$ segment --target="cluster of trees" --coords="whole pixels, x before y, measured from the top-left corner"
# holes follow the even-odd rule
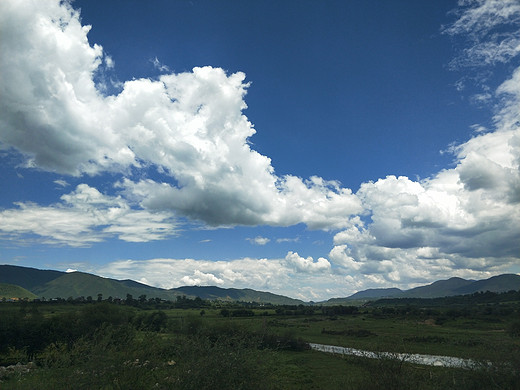
[[[322,314],[329,315],[327,316],[346,315],[351,315],[358,314],[359,312],[359,308],[355,306],[344,306],[341,305],[337,306],[330,306],[322,307],[321,310]]]
[[[103,294],[99,293],[94,299],[92,296],[83,297],[85,296],[74,297],[70,296],[67,298],[57,297],[50,299],[43,297],[32,301],[34,302],[48,304],[61,304],[65,303],[76,304],[85,304],[107,302],[105,303],[116,304],[131,306],[146,309],[154,308],[159,309],[165,309],[180,308],[185,309],[210,307],[211,305],[210,301],[203,300],[199,297],[191,298],[184,296],[177,296],[175,300],[167,300],[156,297],[147,298],[146,294],[139,295],[136,299],[132,294],[126,294],[125,298],[114,297],[110,296],[104,299]],[[28,299],[22,301],[28,302]]]
[[[80,310],[68,310],[62,313],[47,317],[42,315],[38,308],[38,303],[26,303],[21,305],[19,310],[3,310],[0,316],[0,353],[4,353],[10,349],[18,349],[26,351],[28,355],[32,356],[47,346],[52,343],[63,343],[67,345],[71,345],[80,338],[91,335],[102,326],[130,326],[137,329],[150,330],[156,330],[165,324],[166,316],[163,312],[142,313],[136,317],[134,311],[127,308],[106,303],[82,306]]]
[[[463,305],[471,306],[477,304],[509,302],[520,302],[520,290],[511,290],[506,292],[493,292],[489,291],[481,292],[476,292],[472,294],[431,298],[386,298],[377,300],[366,304],[368,306],[401,306],[405,305],[424,306],[440,306]]]
[[[459,318],[465,318],[484,319],[491,320],[494,318],[499,318],[508,316],[516,312],[520,311],[520,303],[508,303],[462,304],[455,304],[435,307],[431,306],[420,306],[421,301],[409,303],[401,306],[372,306],[365,312],[375,318],[386,318],[399,317],[418,318],[425,319],[429,318],[434,319],[437,325],[441,325],[447,321],[455,320]]]

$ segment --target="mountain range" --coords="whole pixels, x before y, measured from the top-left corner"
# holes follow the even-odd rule
[[[440,280],[427,285],[417,287],[407,290],[402,290],[394,288],[370,289],[358,292],[346,298],[333,298],[323,303],[330,304],[348,304],[357,301],[364,301],[385,298],[433,298],[471,294],[478,292],[482,292],[489,291],[498,293],[513,290],[520,290],[520,275],[512,274],[504,274],[481,280],[468,280],[456,277],[450,278],[446,280]]]
[[[125,299],[128,293],[135,298],[145,295],[149,298],[159,298],[169,300],[174,300],[179,296],[185,296],[192,299],[198,297],[208,300],[221,300],[293,305],[308,304],[304,301],[266,292],[249,289],[222,288],[214,286],[186,286],[169,289],[165,289],[149,286],[129,279],[123,280],[112,279],[81,272],[72,272],[68,273],[54,270],[43,270],[32,268],[9,265],[0,265],[0,298],[32,298],[36,297],[49,299],[58,297],[63,298],[91,297],[96,300],[100,293],[103,298],[116,297]],[[333,298],[319,304],[329,305],[352,304],[357,301],[365,301],[383,298],[430,298],[470,294],[483,291],[504,292],[512,290],[520,290],[520,275],[512,274],[504,274],[481,280],[467,280],[455,277],[445,280],[440,280],[430,284],[406,290],[395,288],[371,289],[358,292],[348,297],[342,298]]]
[[[104,299],[109,297],[125,299],[128,293],[135,299],[145,294],[147,298],[159,298],[167,300],[174,300],[179,296],[185,296],[192,299],[199,296],[201,299],[266,303],[296,305],[305,304],[304,301],[266,292],[247,289],[222,288],[213,286],[187,286],[170,289],[164,289],[150,286],[131,280],[119,280],[107,278],[81,272],[65,272],[50,270],[43,270],[32,268],[9,265],[0,265],[0,292],[4,291],[0,298],[28,297],[27,292],[32,293],[35,297],[51,299],[59,297],[64,299],[90,296],[95,300],[100,293]],[[21,296],[14,295],[13,286],[18,286],[25,295]],[[11,288],[6,287],[11,284]]]

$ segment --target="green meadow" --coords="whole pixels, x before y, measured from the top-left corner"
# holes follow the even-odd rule
[[[520,301],[516,292],[509,295],[499,293],[495,302],[456,304],[430,304],[420,301],[415,304],[394,302],[361,306],[284,306],[220,303],[196,299],[173,302],[155,301],[136,301],[119,304],[104,302],[1,302],[0,310],[0,389],[314,389],[520,389]],[[458,357],[475,360],[477,367],[473,370],[419,365],[392,358],[371,359],[329,354],[312,350],[308,347],[309,342],[349,347],[377,352],[415,353]]]

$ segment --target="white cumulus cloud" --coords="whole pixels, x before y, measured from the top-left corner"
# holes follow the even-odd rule
[[[40,242],[51,244],[63,244],[71,246],[87,246],[110,237],[115,237],[128,242],[140,242],[157,240],[172,236],[176,233],[177,225],[171,214],[159,214],[140,209],[132,208],[123,198],[104,195],[96,189],[85,184],[80,184],[73,192],[63,195],[60,202],[49,206],[42,206],[32,203],[17,203],[17,208],[0,211],[0,237],[4,236],[12,239],[22,235],[36,235]]]
[[[210,273],[206,273],[199,271],[201,270],[196,269],[191,276],[187,275],[181,278],[181,282],[186,285],[193,286],[223,284],[224,282],[223,280],[218,278],[214,275]]]
[[[257,131],[244,114],[246,95],[249,85],[243,72],[229,73],[217,67],[196,67],[191,72],[172,73],[154,58],[153,63],[164,74],[152,79],[133,79],[122,84],[120,93],[106,96],[102,87],[94,82],[99,71],[116,66],[100,45],[88,42],[89,26],[82,26],[79,15],[68,2],[56,0],[0,1],[0,113],[0,148],[10,152],[14,149],[25,157],[25,166],[80,177],[114,173],[118,195],[107,195],[84,183],[48,207],[24,201],[0,212],[0,237],[22,240],[36,236],[41,243],[86,246],[113,236],[132,243],[163,239],[176,233],[178,216],[213,226],[254,225],[288,226],[303,223],[310,228],[334,231],[335,236],[329,259],[305,257],[290,251],[284,259],[242,259],[229,262],[161,259],[140,262],[132,260],[110,263],[103,270],[106,274],[144,279],[167,288],[184,284],[218,284],[284,291],[294,282],[303,287],[295,294],[313,297],[350,291],[354,288],[393,285],[404,286],[449,275],[467,277],[487,277],[519,262],[520,244],[520,68],[513,63],[511,76],[497,88],[487,88],[478,100],[483,104],[495,103],[494,128],[452,147],[455,165],[421,181],[394,175],[361,184],[356,194],[335,181],[314,176],[306,179],[291,175],[277,176],[269,158],[252,149],[250,140]],[[489,65],[511,61],[520,53],[520,4],[514,0],[464,1],[456,21],[442,30],[449,35],[466,37],[469,44],[454,61],[455,67]],[[68,182],[61,178],[54,183],[64,188]],[[258,237],[257,243],[266,243],[267,238]]]
[[[258,245],[262,246],[265,245],[271,241],[270,239],[265,237],[258,236],[254,238],[247,238],[246,240],[250,242],[251,244]]]
[[[304,258],[299,256],[297,252],[293,252],[289,251],[285,258],[286,264],[294,269],[299,272],[319,272],[323,271],[330,270],[331,266],[328,260],[324,258],[320,257],[316,261],[311,257]]]
[[[210,225],[250,225],[265,224],[286,226],[303,222],[312,228],[334,228],[343,226],[346,218],[362,210],[360,203],[351,191],[340,187],[339,183],[315,177],[306,180],[290,175],[280,177],[275,174],[270,159],[251,149],[248,139],[257,132],[242,111],[247,107],[244,98],[249,85],[243,72],[228,74],[220,68],[198,67],[191,72],[162,74],[158,79],[137,79],[125,82],[119,95],[106,96],[95,86],[94,77],[103,61],[112,63],[99,44],[90,45],[87,35],[91,26],[81,26],[78,13],[67,3],[56,0],[21,2],[7,0],[0,3],[1,66],[4,77],[0,80],[0,141],[4,147],[14,147],[28,158],[25,165],[76,176],[106,172],[128,173],[130,169],[139,170],[156,169],[165,177],[162,181],[126,177],[121,183],[125,195],[141,203],[142,207],[159,212],[174,212]]]
[[[356,194],[362,202],[367,214],[361,219],[334,236],[334,248],[328,253],[332,263],[353,275],[369,276],[380,285],[418,282],[438,279],[447,274],[460,277],[483,278],[509,269],[520,261],[520,69],[516,65],[511,76],[494,90],[485,85],[485,105],[493,102],[495,111],[493,118],[494,128],[476,132],[470,140],[450,147],[455,159],[453,168],[443,170],[429,178],[417,181],[404,177],[389,176],[374,182],[363,183]],[[488,66],[498,62],[511,62],[520,52],[520,3],[515,0],[465,0],[456,12],[457,20],[442,29],[446,34],[463,37],[468,45],[453,62],[453,66]],[[476,124],[472,128],[483,129],[482,125]]]

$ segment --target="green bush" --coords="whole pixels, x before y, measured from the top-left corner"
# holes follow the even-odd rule
[[[184,339],[177,347],[177,354],[179,358],[176,365],[174,388],[189,390],[220,389],[271,389],[276,388],[271,378],[271,368],[269,364],[269,353],[265,351],[259,351],[251,341],[241,337],[226,336],[214,340],[201,336]]]
[[[158,332],[166,328],[168,319],[166,314],[162,311],[155,311],[151,313],[145,313],[141,314],[134,319],[134,324],[136,328],[141,330]]]
[[[508,330],[511,337],[515,338],[520,337],[520,321],[516,321],[512,323],[511,323]]]

